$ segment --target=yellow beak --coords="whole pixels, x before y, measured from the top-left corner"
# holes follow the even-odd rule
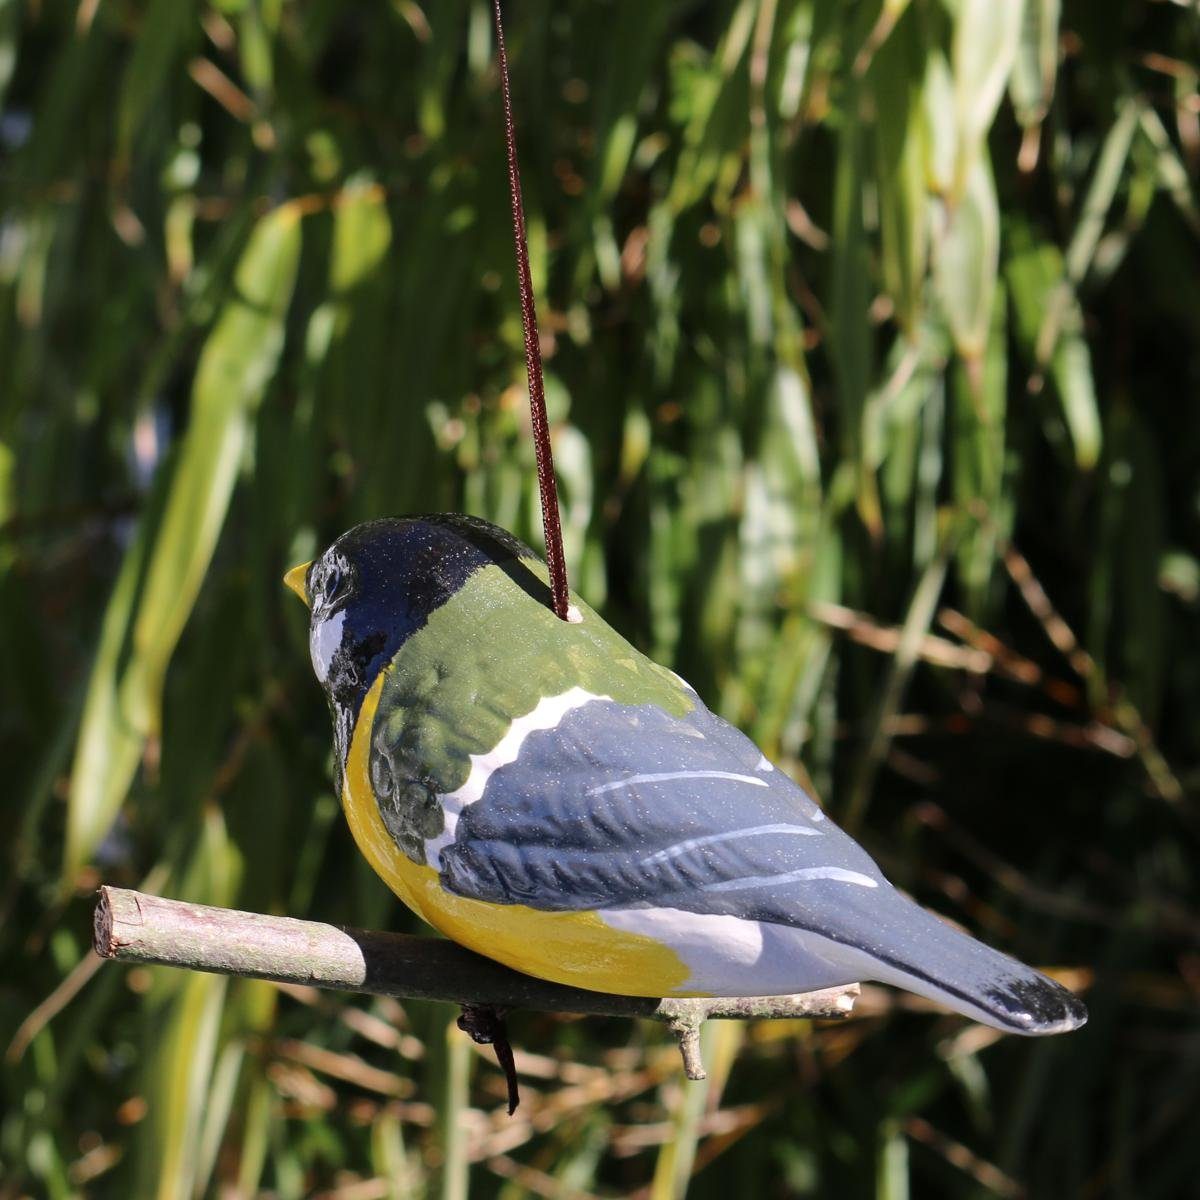
[[[312,560],[293,567],[283,575],[283,583],[298,596],[307,606],[311,607],[306,586],[306,576]]]

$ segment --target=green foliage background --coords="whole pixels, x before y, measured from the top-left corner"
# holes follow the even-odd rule
[[[303,613],[278,579],[353,522],[380,514],[461,508],[539,538],[489,12],[483,1],[0,0],[0,742],[4,765],[0,894],[0,1196],[427,1196],[719,1196],[1183,1196],[1200,1171],[1196,842],[1200,752],[1200,209],[1200,14],[1193,3],[1068,0],[804,0],[511,0],[508,23],[530,232],[573,582],[628,637],[678,671],[851,824],[900,886],[1011,951],[1087,987],[1092,1023],[1073,1037],[1021,1043],[873,992],[854,1023],[710,1029],[710,1082],[686,1086],[660,1029],[520,1015],[514,1037],[530,1053],[519,1117],[502,1116],[497,1070],[452,1032],[448,1008],[279,991],[269,984],[96,965],[89,956],[91,892],[100,879],[208,902],[394,929],[416,928],[357,857],[331,794],[328,720],[308,666]]]

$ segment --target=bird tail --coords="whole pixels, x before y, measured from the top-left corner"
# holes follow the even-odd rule
[[[839,914],[838,958],[857,969],[859,976],[897,986],[947,1006],[985,1024],[1011,1033],[1034,1036],[1066,1032],[1082,1026],[1088,1018],[1085,1006],[1070,990],[1038,971],[986,945],[925,910],[893,888],[887,904],[845,908]]]

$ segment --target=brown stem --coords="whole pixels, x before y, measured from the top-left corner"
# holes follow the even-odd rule
[[[629,997],[562,986],[524,975],[443,939],[343,928],[321,923],[174,901],[126,889],[103,886],[95,913],[95,949],[102,958],[157,964],[297,984],[387,996],[447,1001],[475,1009],[519,1009],[653,1019],[670,1025],[679,1036],[708,1019],[784,1018],[840,1019],[850,1015],[859,990],[857,984],[790,996],[709,999]],[[697,1058],[689,1053],[688,1071],[703,1070]]]
[[[569,592],[548,420],[545,403],[541,354],[529,260],[512,110],[507,59],[501,17],[500,0],[493,0],[502,93],[508,173],[530,401],[531,423],[536,455],[538,480],[553,609],[560,619],[569,620]]]

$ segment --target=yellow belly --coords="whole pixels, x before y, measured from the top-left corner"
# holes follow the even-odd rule
[[[363,701],[345,769],[343,805],[354,839],[372,867],[397,896],[425,921],[454,941],[526,974],[579,988],[638,996],[682,995],[691,972],[675,951],[647,936],[612,929],[596,912],[549,912],[518,905],[498,905],[458,896],[444,889],[434,868],[416,864],[401,851],[384,826],[370,783],[369,764],[370,738],[386,672],[381,673]]]

